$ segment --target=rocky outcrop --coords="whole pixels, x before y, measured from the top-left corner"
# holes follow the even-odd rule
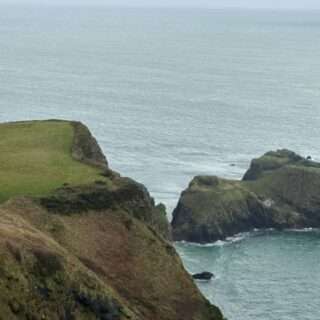
[[[208,281],[212,279],[213,277],[214,279],[214,274],[213,274],[209,272],[203,272],[195,274],[192,275],[193,279],[197,280]]]
[[[92,135],[88,128],[80,122],[70,122],[74,128],[74,134],[72,146],[72,154],[73,158],[79,161],[83,162],[87,164],[96,166],[103,169],[108,169],[108,165],[107,160],[96,140]]]
[[[256,180],[264,175],[269,172],[291,165],[302,167],[316,167],[320,168],[320,164],[314,162],[309,158],[305,158],[289,150],[283,149],[282,150],[272,151],[268,152],[261,157],[256,159],[252,160],[249,170],[245,174],[243,178],[244,181],[249,181]]]
[[[126,320],[222,320],[223,316],[218,308],[210,304],[202,295],[185,269],[169,239],[168,223],[166,219],[164,206],[155,204],[144,186],[128,178],[124,178],[107,167],[105,160],[94,152],[82,150],[80,162],[101,169],[93,172],[93,177],[98,177],[95,182],[78,185],[66,183],[56,190],[30,197],[14,197],[0,206],[0,319],[13,320]],[[80,140],[96,142],[89,137],[84,137]],[[45,122],[41,127],[48,125],[53,125],[53,122]],[[89,145],[87,150],[97,150],[95,145],[92,149]],[[87,160],[91,157],[96,160],[92,163]],[[50,132],[55,129],[50,126]]]
[[[169,224],[166,215],[165,208],[161,204],[156,206],[153,199],[145,187],[131,179],[127,178],[123,178],[118,175],[114,175],[110,181],[97,181],[93,184],[71,187],[73,186],[65,186],[56,190],[52,195],[45,197],[38,198],[39,203],[43,206],[50,212],[57,214],[70,215],[83,213],[91,211],[120,210],[125,211],[133,217],[138,219],[144,222],[161,234],[165,239],[170,239]]]
[[[320,164],[304,158],[288,150],[279,150],[274,152],[268,152],[260,158],[253,160],[242,181],[236,181],[221,179],[217,177],[195,177],[188,187],[182,194],[178,205],[173,214],[172,226],[174,239],[204,243],[226,238],[240,232],[249,231],[255,228],[295,228],[320,227]]]
[[[271,225],[269,214],[269,208],[265,206],[258,196],[246,188],[245,189],[239,181],[230,181],[214,177],[196,177],[182,194],[177,207],[174,211],[172,224],[173,236],[176,241],[184,240],[192,242],[206,243],[213,242],[249,229],[257,227],[262,227],[266,225]]]

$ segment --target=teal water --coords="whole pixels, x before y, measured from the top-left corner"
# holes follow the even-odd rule
[[[320,275],[318,269],[320,261],[319,253],[320,247],[320,231],[296,232],[292,231],[280,233],[273,231],[261,231],[235,237],[225,242],[220,242],[207,246],[202,246],[187,244],[177,244],[178,251],[182,257],[188,270],[194,274],[200,270],[206,270],[214,273],[216,277],[213,281],[199,283],[200,287],[207,297],[222,307],[225,316],[229,319],[252,320],[257,319],[280,320],[307,320],[320,318],[320,312],[319,308],[320,302],[319,291]]]
[[[113,168],[144,183],[156,199],[165,203],[170,211],[174,208],[180,193],[195,174],[211,174],[240,179],[252,158],[272,149],[286,147],[320,161],[319,137],[320,133],[320,59],[320,12],[292,12],[178,9],[123,9],[95,7],[0,7],[0,121],[53,118],[77,119],[87,123],[100,142]],[[178,246],[187,267],[193,270],[205,267],[217,273],[219,278],[211,284],[199,286],[208,297],[224,309],[230,320],[278,320],[297,319],[320,320],[316,289],[320,284],[316,269],[320,258],[318,233],[288,233],[249,237],[233,244],[209,248]]]

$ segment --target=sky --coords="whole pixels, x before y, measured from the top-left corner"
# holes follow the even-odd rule
[[[0,0],[0,3],[21,4],[35,3],[55,5],[59,4],[86,5],[99,4],[115,6],[157,6],[165,7],[169,6],[188,7],[198,7],[221,8],[229,7],[244,8],[262,8],[285,9],[320,9],[320,0]]]

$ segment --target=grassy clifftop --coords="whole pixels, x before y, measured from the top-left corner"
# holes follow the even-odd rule
[[[81,185],[93,182],[98,179],[105,179],[101,177],[102,166],[94,165],[87,165],[86,163],[78,161],[72,155],[76,141],[75,137],[76,127],[81,127],[81,125],[76,123],[64,121],[33,121],[31,122],[21,122],[4,124],[0,124],[0,179],[1,183],[0,194],[0,202],[3,202],[14,196],[24,195],[37,196],[47,195],[64,184],[77,185]]]
[[[180,259],[168,238],[169,230],[163,205],[156,206],[145,187],[129,178],[124,178],[109,169],[107,162],[96,141],[85,126],[79,123],[62,121],[33,121],[0,125],[1,140],[0,145],[0,226],[0,319],[13,320],[166,320],[223,320],[221,312],[204,298],[183,266]]]

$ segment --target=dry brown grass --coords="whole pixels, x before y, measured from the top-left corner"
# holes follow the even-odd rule
[[[53,239],[70,254],[77,257],[80,261],[103,281],[114,289],[117,297],[123,301],[140,319],[165,320],[202,320],[206,319],[218,320],[222,319],[220,313],[208,304],[194,284],[192,280],[183,267],[180,259],[171,245],[146,225],[138,220],[131,217],[126,213],[118,211],[90,212],[68,216],[62,216],[49,214],[42,208],[38,207],[31,203],[14,204],[15,215],[22,217],[38,230],[42,230],[48,239]]]

